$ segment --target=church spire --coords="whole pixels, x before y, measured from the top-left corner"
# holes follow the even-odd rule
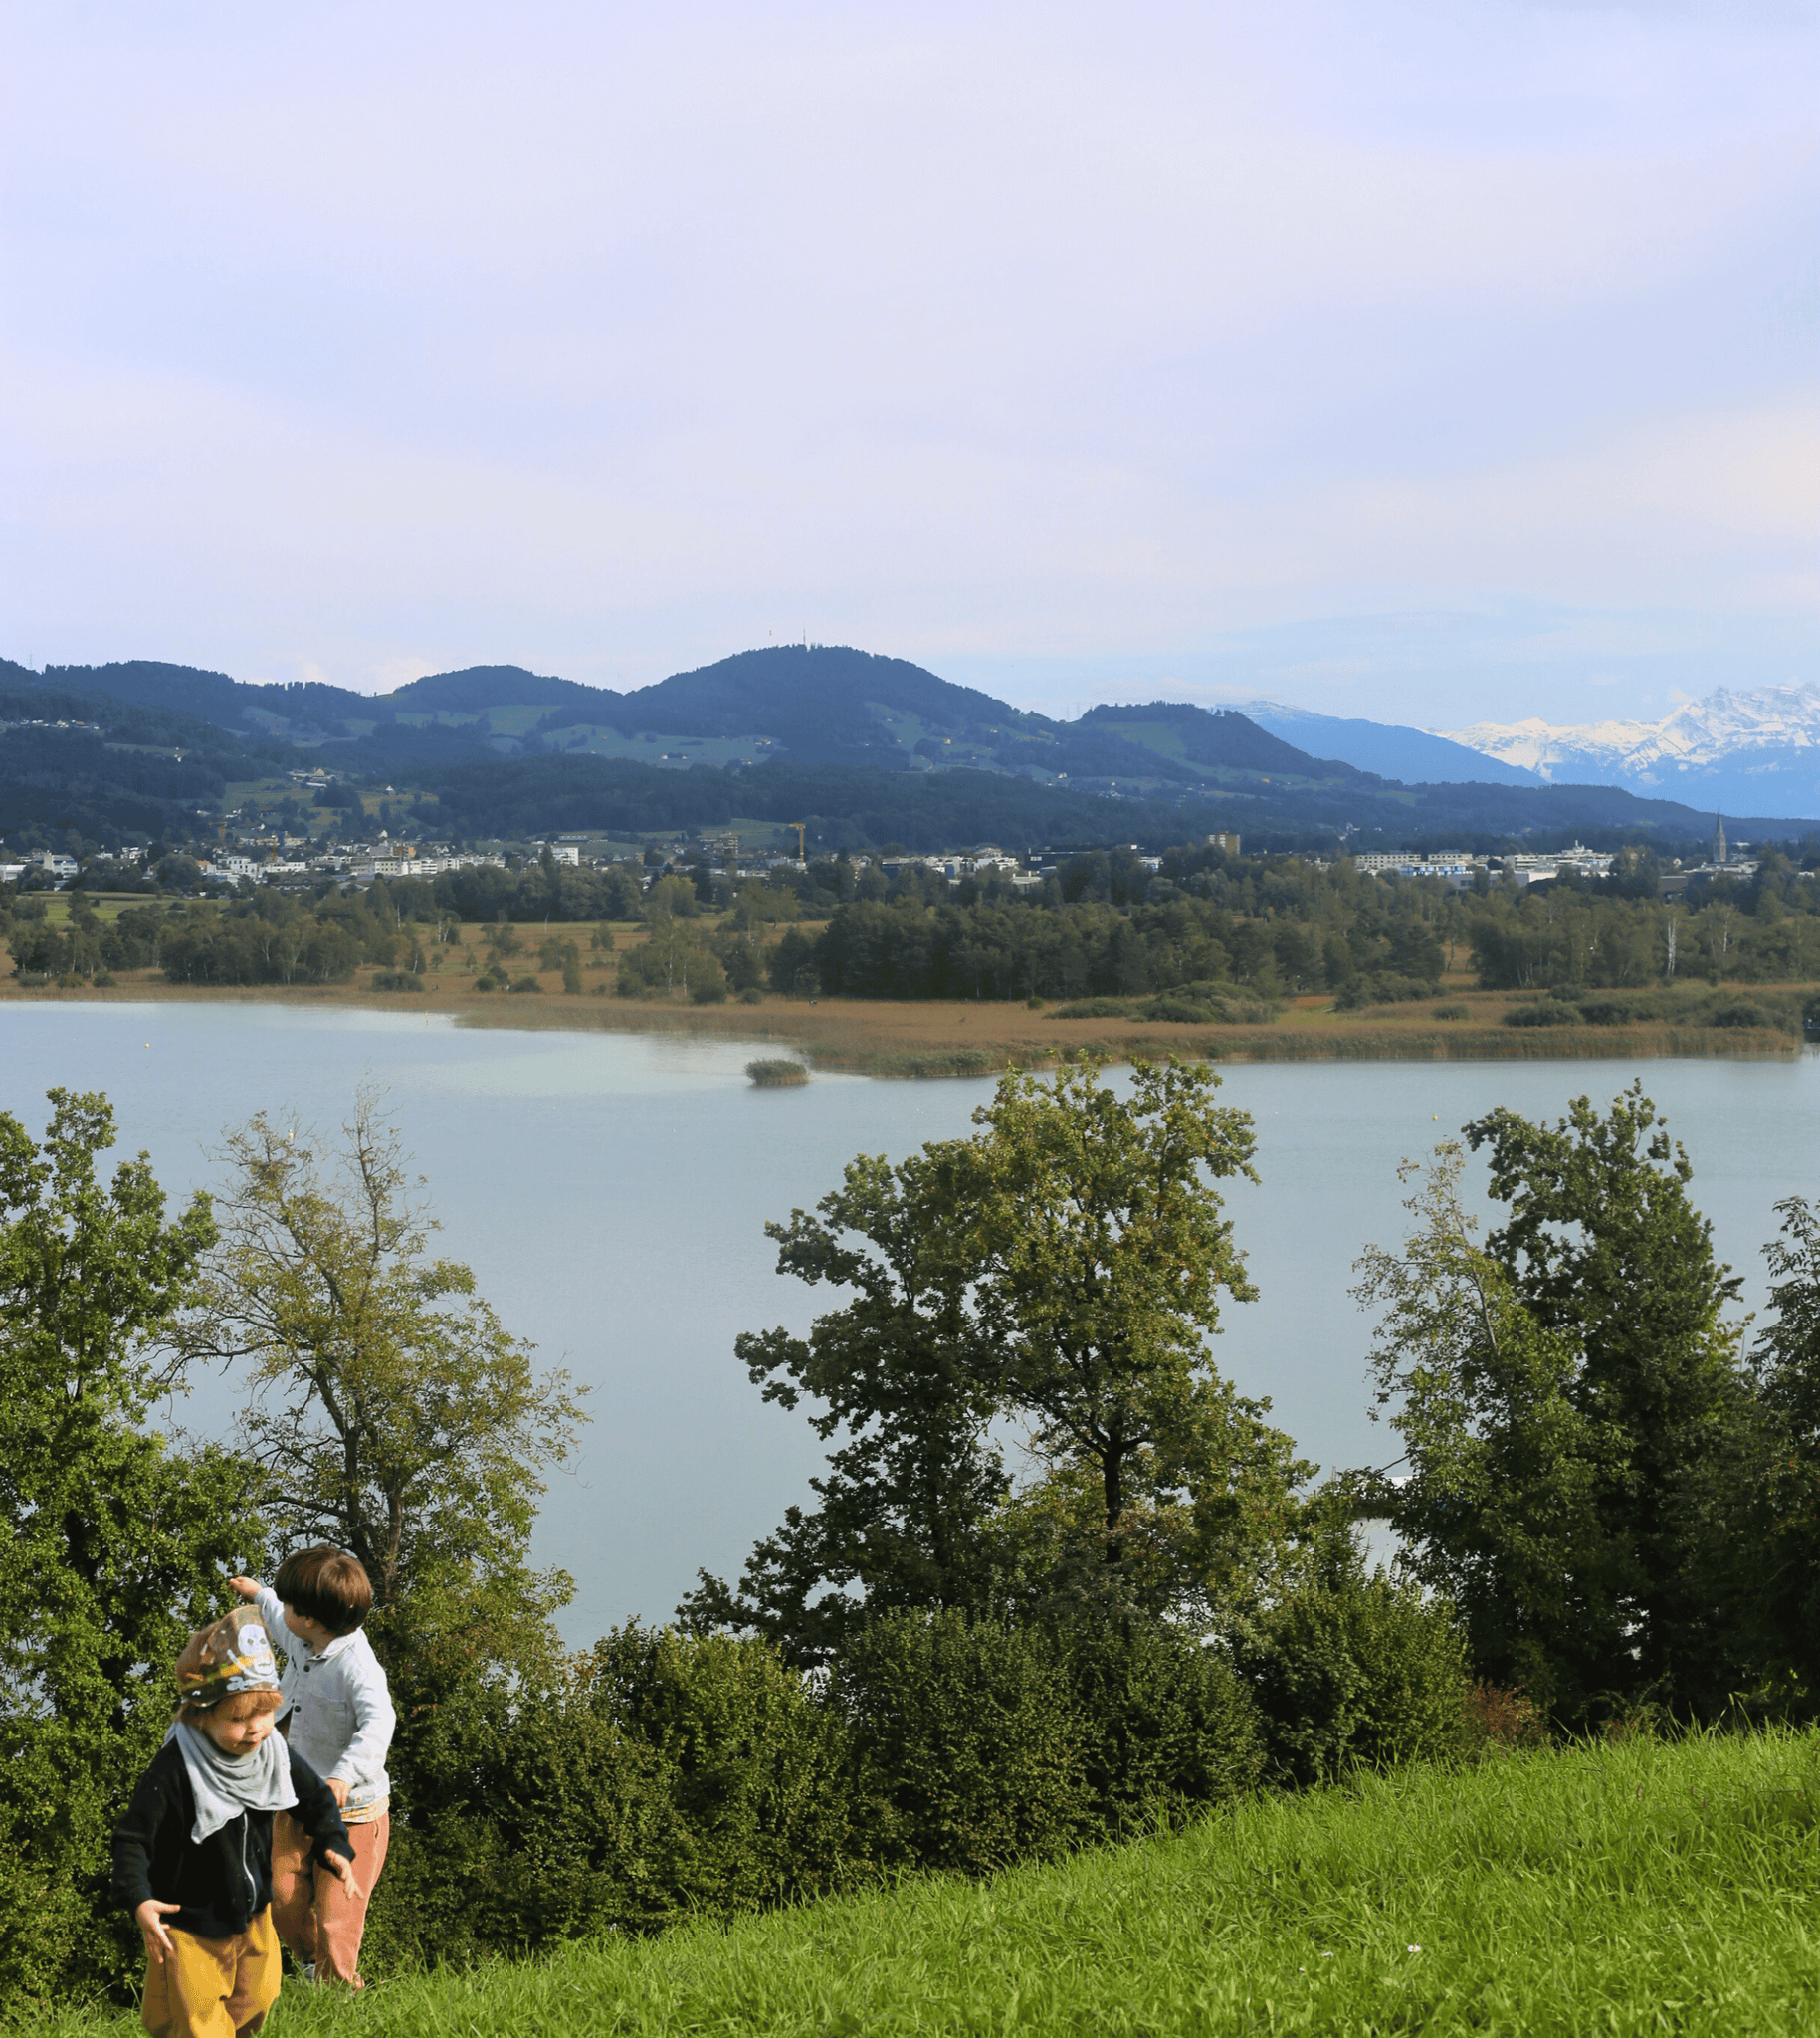
[[[1716,809],[1716,831],[1713,850],[1713,859],[1716,865],[1724,866],[1727,860],[1727,847],[1722,821],[1722,814]]]

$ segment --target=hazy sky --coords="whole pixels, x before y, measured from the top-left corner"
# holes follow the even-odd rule
[[[1450,726],[1485,714],[1662,713],[1677,694],[1820,674],[1820,10],[1811,5],[367,5],[262,9],[0,3],[0,652],[36,664],[144,656],[373,688],[452,666],[502,660],[622,687],[791,635],[893,652],[1038,707],[1135,692],[1268,693],[1324,711]]]

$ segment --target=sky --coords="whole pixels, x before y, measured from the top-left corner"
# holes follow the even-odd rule
[[[496,661],[623,688],[787,638],[864,645],[1050,713],[1115,698],[1276,699],[1327,713],[1451,728],[1480,718],[1655,716],[1711,689],[1820,679],[1820,3],[1606,6],[1467,0],[1166,5],[544,4],[224,9],[0,1],[0,653],[35,666],[152,656],[266,681],[320,677],[366,690]]]

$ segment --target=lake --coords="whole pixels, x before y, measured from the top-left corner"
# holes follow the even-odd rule
[[[753,1090],[742,1069],[763,1047],[604,1032],[463,1031],[448,1019],[252,1003],[19,1004],[0,1009],[0,1105],[40,1134],[51,1085],[105,1090],[115,1106],[124,1150],[147,1149],[172,1200],[220,1179],[208,1156],[224,1129],[264,1108],[285,1122],[337,1126],[363,1076],[381,1083],[443,1226],[439,1249],[470,1263],[506,1325],[595,1389],[575,1470],[552,1477],[535,1540],[537,1558],[567,1565],[579,1586],[562,1626],[579,1643],[632,1615],[664,1619],[704,1566],[731,1577],[822,1462],[806,1422],[761,1402],[731,1351],[738,1331],[781,1324],[800,1330],[827,1297],[777,1277],[763,1222],[816,1202],[858,1151],[901,1157],[925,1140],[960,1134],[993,1086],[981,1078],[898,1083],[822,1074],[800,1090]],[[1820,1194],[1820,1054],[1788,1061],[1239,1065],[1225,1071],[1223,1099],[1255,1116],[1262,1186],[1229,1185],[1230,1206],[1261,1300],[1229,1309],[1215,1357],[1244,1392],[1268,1396],[1305,1453],[1330,1466],[1383,1462],[1396,1446],[1366,1415],[1369,1326],[1348,1297],[1352,1263],[1366,1242],[1394,1244],[1405,1227],[1395,1166],[1496,1105],[1550,1118],[1581,1092],[1603,1103],[1639,1074],[1695,1164],[1694,1196],[1756,1305],[1763,1295],[1760,1253],[1781,1196]],[[184,1420],[225,1430],[238,1400],[232,1381],[198,1378]]]

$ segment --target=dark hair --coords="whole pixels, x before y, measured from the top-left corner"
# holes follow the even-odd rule
[[[323,1543],[291,1553],[281,1564],[275,1582],[276,1597],[305,1618],[316,1621],[337,1637],[360,1627],[373,1601],[370,1580],[360,1560],[334,1545]]]

